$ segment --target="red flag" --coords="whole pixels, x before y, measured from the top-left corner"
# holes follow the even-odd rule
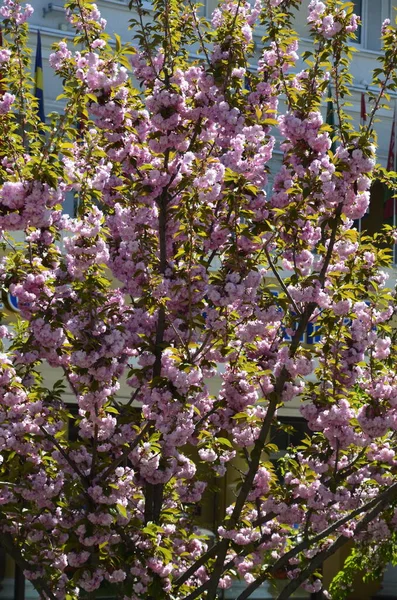
[[[394,112],[392,128],[389,146],[389,150],[387,164],[387,170],[392,172],[395,168],[395,140],[396,118],[396,106]],[[385,191],[384,215],[384,219],[394,219],[395,199],[391,196],[391,192],[386,186]]]
[[[367,119],[366,106],[365,97],[365,93],[361,93],[361,115],[360,113],[361,119],[361,124],[363,125],[365,124]]]

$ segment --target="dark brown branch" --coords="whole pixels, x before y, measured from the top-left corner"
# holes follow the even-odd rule
[[[290,301],[297,315],[301,314],[301,312],[297,306],[294,300],[290,294],[281,277],[272,260],[269,251],[265,245],[264,251],[266,255],[269,265],[273,273],[280,285],[282,289]]]
[[[181,575],[175,580],[174,585],[174,589],[178,589],[182,585],[202,566],[206,564],[207,561],[216,556],[217,551],[219,546],[219,542],[213,546],[204,554],[192,565]],[[188,596],[183,600],[190,600],[190,596]]]
[[[0,538],[0,545],[15,562],[20,567],[22,571],[28,570],[33,572],[37,567],[37,566],[26,561],[21,554],[20,550],[15,544],[11,535],[2,531]],[[39,578],[32,580],[31,582],[40,595],[42,591],[48,596],[49,600],[56,600],[56,597],[51,590],[51,589],[44,578],[39,577]]]
[[[325,559],[334,554],[335,552],[349,541],[348,537],[341,535],[329,548],[324,550],[315,556],[310,562],[309,566],[301,572],[299,576],[290,582],[279,595],[277,600],[287,600],[292,594],[306,579],[312,575],[319,566],[323,563]],[[395,484],[388,489],[383,499],[369,512],[364,516],[355,528],[355,534],[357,534],[364,530],[371,521],[379,515],[379,514],[386,506],[397,491],[397,484]]]
[[[194,6],[191,0],[188,0],[189,6],[191,10],[193,17],[194,22],[196,31],[199,39],[199,43],[202,50],[206,58],[206,61],[210,69],[212,68],[212,64],[208,54],[206,46],[200,29],[200,25],[197,19],[196,13],[194,9]]]
[[[226,523],[228,529],[234,528],[238,522],[239,518],[249,494],[260,463],[261,453],[268,437],[276,409],[282,397],[282,392],[289,377],[288,371],[283,368],[275,384],[273,392],[270,396],[269,405],[260,432],[250,456],[251,461],[249,469],[238,496],[231,516]],[[216,545],[218,554],[210,580],[203,584],[209,590],[207,600],[214,600],[220,577],[226,568],[225,561],[230,542],[228,539],[223,539]],[[326,275],[332,256],[342,209],[341,202],[336,209],[331,231],[330,240],[324,262],[318,278],[322,287],[324,286]],[[291,342],[289,355],[292,359],[299,346],[300,339],[303,334],[312,315],[317,306],[316,302],[310,302],[300,316],[300,320]],[[199,596],[201,591],[196,590],[183,600],[193,600]]]
[[[40,429],[45,436],[58,450],[62,456],[80,479],[85,489],[89,488],[89,483],[88,479],[80,470],[74,461],[70,457],[63,447],[59,444],[55,437],[48,433],[42,425],[38,425]]]
[[[124,450],[120,456],[116,458],[101,476],[102,481],[105,481],[110,474],[112,473],[135,448],[143,438],[148,431],[150,427],[150,423],[149,422],[144,425],[141,431],[128,446]]]
[[[322,541],[328,536],[335,532],[336,530],[362,513],[369,511],[360,523],[365,519],[366,524],[375,517],[390,499],[397,494],[397,483],[364,505],[352,511],[324,530],[311,538],[306,539],[286,553],[265,571],[240,594],[236,600],[246,600],[270,575],[286,566],[291,558],[294,558],[296,555]],[[345,541],[349,541],[345,536],[341,536]],[[305,581],[306,577],[301,581]]]
[[[158,202],[159,210],[159,219],[158,223],[159,235],[159,273],[164,276],[167,264],[166,241],[167,210],[168,196],[168,185],[163,190]],[[157,523],[160,516],[163,500],[163,484],[156,484],[146,483],[145,490],[145,503],[144,516],[145,524],[152,521]],[[161,376],[161,362],[163,350],[164,336],[166,327],[165,308],[163,305],[159,307],[154,351],[155,359],[153,367],[153,380]],[[165,166],[167,166],[169,153],[166,153],[165,160]]]

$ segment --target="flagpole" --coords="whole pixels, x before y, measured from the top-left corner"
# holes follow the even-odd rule
[[[361,92],[360,111],[360,118],[361,126],[364,127],[366,123],[366,119],[367,117],[366,113],[365,96],[365,92]],[[358,231],[360,235],[362,232],[362,217],[360,217],[358,221]]]

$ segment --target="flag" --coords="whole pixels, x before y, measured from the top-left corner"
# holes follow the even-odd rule
[[[334,118],[334,114],[332,96],[331,86],[329,84],[328,89],[328,95],[327,108],[326,123],[332,127],[334,130],[335,123]]]
[[[0,75],[0,96],[1,98],[4,94],[6,89],[4,84],[3,77],[4,76]],[[1,25],[0,27],[0,48],[4,47],[3,46],[3,33]]]
[[[396,162],[395,161],[395,140],[396,118],[396,108],[395,106],[391,134],[390,139],[388,156],[387,165],[387,171],[394,171]],[[385,186],[384,217],[385,220],[389,220],[393,219],[394,215],[394,199],[390,190]]]
[[[361,93],[361,110],[360,115],[361,121],[361,125],[365,125],[367,119],[366,106],[365,97],[365,93]]]
[[[251,83],[250,78],[251,74],[248,70],[244,78],[244,89],[249,90],[247,91],[252,91]]]
[[[333,104],[331,87],[329,84],[328,89],[328,99],[327,104],[326,123],[330,126],[332,130],[330,133],[332,139],[335,133],[335,121]],[[331,147],[332,152],[336,152],[336,144],[333,140]]]
[[[38,103],[38,115],[41,121],[45,123],[44,100],[43,77],[42,57],[41,46],[41,37],[39,29],[37,32],[37,45],[36,49],[35,70],[35,89],[34,94],[37,99]]]
[[[394,112],[392,128],[389,146],[389,148],[387,166],[387,170],[390,171],[394,170],[395,166],[395,138],[396,116],[396,108],[395,106],[394,111]]]

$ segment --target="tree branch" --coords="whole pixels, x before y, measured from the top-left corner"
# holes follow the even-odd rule
[[[366,504],[354,510],[318,534],[312,537],[304,540],[298,544],[269,567],[253,582],[240,594],[236,600],[245,600],[273,573],[283,568],[288,564],[289,560],[308,548],[322,541],[342,526],[363,512],[370,511],[366,516],[366,523],[376,516],[393,495],[397,495],[397,482],[383,493],[370,501]],[[346,542],[349,539],[345,536],[341,536]],[[306,577],[301,581],[305,581]]]
[[[264,249],[269,265],[273,273],[282,289],[290,301],[296,313],[299,315],[301,314],[301,310],[299,309],[284,283],[272,260],[269,251],[265,245]]]

